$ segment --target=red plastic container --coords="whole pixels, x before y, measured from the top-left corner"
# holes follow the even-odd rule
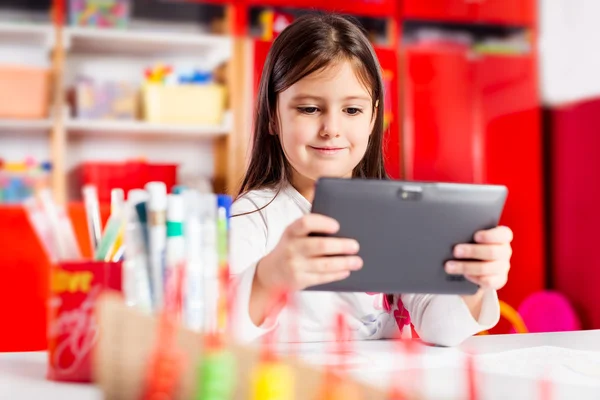
[[[121,291],[122,272],[121,263],[112,263],[89,261],[65,262],[52,268],[50,296],[48,307],[49,312],[48,327],[48,378],[52,380],[75,382],[90,382],[92,378],[92,353],[100,333],[100,329],[97,323],[94,311],[96,302],[102,293],[108,290]]]
[[[142,189],[147,182],[156,181],[164,182],[168,189],[177,184],[177,172],[178,166],[175,164],[152,164],[141,161],[128,161],[123,163],[109,162],[90,162],[82,163],[77,170],[76,175],[76,189],[74,193],[76,198],[80,198],[81,188],[87,184],[92,184],[96,185],[100,202],[110,202],[110,191],[115,188],[121,188],[126,192],[132,189]]]

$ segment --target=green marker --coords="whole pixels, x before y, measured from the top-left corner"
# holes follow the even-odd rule
[[[204,354],[199,366],[198,375],[198,385],[195,398],[197,400],[225,400],[232,399],[236,388],[235,381],[236,368],[234,355],[230,351],[224,350],[209,350]]]
[[[123,221],[121,217],[121,212],[120,210],[110,216],[100,242],[98,245],[95,255],[95,260],[100,261],[104,260],[108,253],[111,249],[119,234],[123,225]]]

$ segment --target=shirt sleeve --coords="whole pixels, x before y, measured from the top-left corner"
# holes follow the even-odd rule
[[[424,342],[436,345],[452,347],[458,345],[468,338],[480,332],[491,328],[497,324],[500,318],[500,308],[497,293],[494,289],[486,289],[483,294],[481,312],[477,320],[473,317],[465,302],[457,295],[441,295],[419,294],[402,295],[402,301],[409,313],[416,331]]]
[[[257,265],[261,258],[266,254],[267,230],[263,215],[258,209],[257,205],[248,198],[243,197],[235,202],[232,207],[232,217],[230,221],[230,274],[230,284],[233,295],[231,298],[233,302],[231,309],[234,339],[240,342],[247,342],[252,341],[274,329],[276,324],[272,321],[266,321],[260,326],[256,326],[252,321],[249,314],[249,303],[252,287]]]

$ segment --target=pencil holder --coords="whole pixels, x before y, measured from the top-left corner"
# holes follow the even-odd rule
[[[80,382],[91,382],[92,352],[98,341],[100,332],[95,313],[96,301],[102,293],[110,290],[120,292],[122,283],[122,266],[120,262],[76,261],[72,262],[63,262],[51,267],[50,282],[50,293],[48,307],[49,316],[48,321],[48,379],[59,381]]]

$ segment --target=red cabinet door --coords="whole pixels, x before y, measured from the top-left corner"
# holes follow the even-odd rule
[[[396,10],[397,0],[331,0],[327,1],[317,0],[241,0],[250,5],[260,6],[262,7],[267,6],[288,7],[293,8],[312,9],[342,13],[346,13],[364,16],[381,17],[394,17]]]
[[[468,51],[463,48],[454,49],[435,46],[417,46],[406,49],[406,76],[403,80],[405,88],[404,112],[405,116],[403,133],[404,139],[404,154],[406,178],[414,180],[436,180],[452,182],[473,182],[476,174],[473,153],[475,149],[472,135],[474,120],[472,111],[474,106],[473,87],[473,69],[468,57]]]
[[[545,287],[544,222],[540,121],[536,71],[533,56],[516,57],[496,56],[473,57],[465,50],[440,46],[408,48],[406,56],[404,143],[407,179],[457,182],[502,184],[508,186],[509,194],[500,223],[511,227],[515,233],[513,257],[509,283],[500,293],[502,299],[515,307],[529,294]]]
[[[535,23],[536,17],[535,0],[480,0],[480,5],[478,13],[478,21],[486,23],[505,24],[509,24],[527,26],[531,26]]]
[[[433,20],[465,22],[473,21],[477,20],[479,5],[476,1],[460,0],[432,0],[428,1],[416,0],[406,0],[403,2],[402,13],[403,17],[412,19]]]
[[[405,18],[457,22],[481,22],[499,24],[526,25],[532,25],[535,20],[535,0],[432,0],[428,1],[416,0],[407,0],[403,2],[402,10],[402,14]]]
[[[483,168],[482,173],[483,181],[487,183],[507,185],[509,193],[500,223],[509,226],[514,232],[512,267],[508,284],[500,292],[500,297],[516,308],[530,292],[541,290],[545,287],[545,277],[544,212],[541,125],[535,59],[531,56],[485,56],[477,61],[477,91],[480,114],[480,126],[482,130]]]

